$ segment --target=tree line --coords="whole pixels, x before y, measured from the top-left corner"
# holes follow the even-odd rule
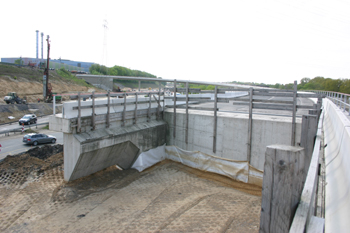
[[[345,93],[346,94],[350,94],[350,79],[335,79],[320,77],[322,76],[318,76],[312,79],[308,78],[302,78],[297,86],[298,91],[299,90],[319,90],[337,92]],[[267,87],[279,89],[293,90],[294,86],[294,84],[293,83],[283,84],[278,83],[274,84],[255,83],[249,82],[237,82],[235,81],[231,83],[244,84],[246,84],[261,87]]]
[[[156,78],[158,77],[154,75],[143,71],[138,70],[134,70],[124,67],[115,65],[115,66],[109,68],[103,65],[95,64],[94,64],[89,68],[89,72],[94,75],[105,75],[118,76],[137,77]],[[125,86],[133,87],[137,87],[138,85],[138,81],[134,80],[113,80],[113,82],[117,83],[117,82]],[[156,81],[142,81],[143,86],[144,85],[156,85]],[[160,77],[157,78],[161,79]]]
[[[103,75],[122,76],[137,77],[141,77],[158,78],[154,75],[143,71],[138,70],[134,70],[124,67],[115,65],[115,66],[109,68],[103,65],[95,64],[94,64],[90,66],[89,71],[91,74],[96,75]]]

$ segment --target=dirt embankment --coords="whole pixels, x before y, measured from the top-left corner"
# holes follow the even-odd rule
[[[26,96],[29,103],[38,101],[38,99],[43,100],[43,70],[37,68],[21,67],[0,64],[0,104],[6,104],[3,100],[8,92],[16,92],[21,99]],[[82,80],[77,79],[74,75],[68,74],[63,74],[67,76],[67,77],[60,76],[56,70],[50,70],[49,75],[49,81],[52,86],[52,92],[62,94],[66,93],[79,92],[85,92],[92,91],[96,89],[96,91],[104,91],[89,85],[81,85],[86,82],[77,82]]]
[[[0,124],[15,121],[17,120],[26,114],[33,113],[39,116],[42,115],[52,114],[52,104],[47,104],[42,102],[43,98],[43,70],[33,68],[23,67],[22,68],[18,67],[0,64]],[[56,71],[52,70],[50,73],[50,82],[52,86],[52,92],[62,94],[68,93],[81,92],[102,91],[92,87],[84,86],[78,84],[73,81],[59,75]],[[29,104],[28,105],[20,104],[7,105],[3,98],[10,92],[16,92],[20,98],[26,97]],[[62,101],[69,100],[69,96],[62,96]],[[8,119],[9,115],[15,117],[14,119]],[[38,104],[38,98],[40,101],[40,107]],[[33,105],[35,102],[37,105]]]

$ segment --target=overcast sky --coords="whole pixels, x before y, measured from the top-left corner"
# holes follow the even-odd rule
[[[181,0],[171,1],[163,0],[85,1],[51,1],[5,1],[1,3],[1,15],[0,57],[36,57],[36,29],[51,37],[51,59],[58,58],[103,64],[109,67],[118,65],[147,72],[166,79],[196,80],[214,82],[245,81],[272,84],[279,83],[286,84],[307,77],[312,78],[319,76],[336,79],[341,78],[350,78],[350,0],[253,0],[207,1]],[[108,31],[103,28],[104,20],[108,21]],[[41,41],[39,35],[39,57],[41,57]],[[103,57],[104,44],[108,55]],[[43,51],[46,59],[46,44]]]

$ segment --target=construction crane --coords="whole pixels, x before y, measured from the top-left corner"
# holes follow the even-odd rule
[[[52,89],[51,83],[49,83],[49,69],[50,51],[50,44],[49,35],[47,35],[47,40],[46,38],[47,44],[47,66],[44,71],[43,80],[43,94],[44,102],[50,103],[53,100]]]

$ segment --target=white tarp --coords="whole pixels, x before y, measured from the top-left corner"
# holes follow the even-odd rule
[[[198,151],[189,151],[183,150],[175,146],[166,146],[164,145],[157,148],[141,153],[136,161],[132,167],[136,169],[140,172],[153,165],[165,159],[169,159],[197,169],[223,175],[242,182],[254,184],[262,187],[263,172],[249,165],[247,161],[236,161],[228,159],[208,155]]]

